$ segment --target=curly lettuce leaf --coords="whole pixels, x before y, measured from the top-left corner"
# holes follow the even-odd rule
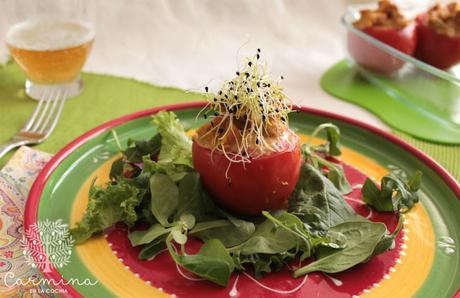
[[[157,127],[158,132],[161,136],[161,149],[159,154],[158,163],[167,164],[171,163],[177,165],[184,165],[192,168],[192,142],[190,137],[186,134],[183,126],[173,112],[162,111],[152,117],[152,121]]]
[[[77,243],[81,243],[90,238],[92,235],[100,232],[116,223],[121,221],[130,226],[134,224],[138,218],[135,208],[141,204],[144,191],[133,185],[123,180],[116,184],[108,184],[106,188],[94,185],[94,181],[90,191],[88,205],[83,218],[70,232]]]

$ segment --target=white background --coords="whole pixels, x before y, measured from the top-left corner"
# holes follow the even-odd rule
[[[273,75],[284,75],[286,91],[297,103],[342,114],[387,129],[383,123],[365,110],[334,98],[322,91],[319,85],[320,76],[332,65],[345,56],[343,36],[345,32],[340,23],[340,18],[349,4],[363,1],[328,0],[169,0],[87,0],[97,15],[93,18],[97,32],[93,51],[85,67],[86,71],[111,74],[134,78],[159,85],[180,87],[185,89],[200,90],[207,84],[216,85],[234,75],[242,58],[246,55],[253,55],[258,47],[262,49],[262,56],[269,64]],[[15,13],[7,9],[16,0],[0,0],[0,45]],[[78,2],[83,0],[54,0],[61,2]],[[0,49],[0,59],[5,58],[5,50]],[[412,0],[419,5],[424,4],[425,0]],[[41,0],[29,0],[29,4]]]

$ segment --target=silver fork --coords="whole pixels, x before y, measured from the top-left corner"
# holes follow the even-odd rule
[[[54,129],[57,123],[63,107],[66,97],[66,92],[59,89],[53,91],[49,90],[44,92],[37,106],[29,118],[21,129],[8,141],[4,144],[0,146],[0,158],[14,148],[24,145],[32,145],[41,143],[48,138]]]

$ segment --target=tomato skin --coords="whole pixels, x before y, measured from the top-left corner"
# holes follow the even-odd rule
[[[286,208],[288,199],[294,189],[299,177],[301,162],[301,153],[299,144],[280,152],[273,153],[252,159],[250,163],[232,163],[229,168],[230,161],[221,153],[201,146],[194,140],[192,148],[194,169],[200,174],[205,187],[219,205],[233,212],[245,215],[259,215],[264,210],[274,210]],[[227,169],[229,180],[225,176]]]
[[[371,70],[386,74],[391,73],[399,69],[404,65],[405,61],[401,60],[382,50],[348,30],[347,41],[348,50],[352,58],[360,65]],[[416,46],[416,25],[412,23],[402,29],[371,27],[362,30],[363,32],[388,45],[408,55],[412,55]]]
[[[460,37],[451,37],[445,34],[438,33],[438,32],[428,25],[428,18],[426,14],[422,14],[416,17],[418,42],[415,54],[416,58],[435,67],[442,69],[446,69],[460,62]]]

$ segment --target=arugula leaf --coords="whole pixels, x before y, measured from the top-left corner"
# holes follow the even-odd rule
[[[409,179],[403,180],[400,175],[389,174],[381,179],[380,190],[371,179],[367,179],[365,182],[362,189],[363,201],[370,206],[379,211],[393,212],[398,213],[407,213],[419,200],[418,192],[420,188],[422,175],[421,171],[416,171]]]
[[[347,239],[346,247],[340,250],[330,253],[325,254],[325,256],[299,269],[294,272],[294,277],[298,277],[305,274],[316,271],[331,273],[341,272],[367,260],[373,253],[379,242],[385,234],[387,230],[385,225],[382,223],[376,223],[368,221],[348,221],[333,227],[330,230],[334,232],[341,232]]]
[[[167,175],[157,173],[152,175],[150,179],[151,205],[151,210],[153,214],[158,221],[162,226],[167,227],[171,226],[169,219],[176,210],[178,205],[179,197],[179,190],[177,186]]]
[[[302,165],[299,181],[293,194],[289,200],[289,206],[288,211],[301,219],[305,224],[310,233],[319,236],[324,236],[329,228],[356,217],[356,213],[348,203],[343,198],[340,193],[335,187],[330,180],[325,177],[316,169],[311,164]]]
[[[142,248],[137,257],[141,260],[150,260],[152,259],[162,251],[166,248],[165,239],[167,238],[163,236],[156,239]]]
[[[140,230],[129,233],[128,237],[133,247],[145,244],[150,243],[163,235],[167,234],[168,233],[173,229],[171,228],[166,228],[159,224],[153,224],[149,229],[145,230]]]
[[[123,158],[118,158],[120,159],[115,160],[112,165],[110,170],[109,175],[110,180],[116,180],[120,178],[123,174],[124,163]]]
[[[340,146],[341,148],[340,139],[340,132],[339,128],[335,125],[331,123],[325,123],[320,125],[316,128],[312,134],[312,137],[314,137],[324,130],[326,131],[327,139],[327,143],[325,144],[314,146],[314,151],[319,152],[325,153],[331,156],[339,156],[341,153]]]
[[[269,273],[273,271],[279,271],[288,264],[295,259],[295,253],[283,252],[284,253],[272,254],[262,254],[260,253],[256,254],[242,255],[237,253],[233,253],[232,256],[237,270],[244,271],[246,270],[245,265],[251,264],[253,268],[256,278],[260,278],[264,274]]]
[[[128,147],[124,151],[125,159],[129,162],[136,163],[140,163],[143,161],[143,157],[148,155],[150,158],[156,155],[160,152],[162,141],[162,135],[158,133],[148,140],[138,140],[128,139]]]
[[[226,250],[222,243],[218,240],[214,239],[209,240],[202,246],[197,254],[193,255],[179,255],[176,250],[171,241],[173,236],[169,236],[166,242],[168,250],[171,256],[175,261],[175,262],[189,271],[218,285],[225,287],[228,283],[231,273],[235,270],[235,265],[232,258]]]
[[[222,242],[225,247],[231,247],[236,246],[244,242],[249,239],[256,229],[254,223],[247,221],[228,215],[228,220],[220,220],[227,223],[227,225],[215,227],[208,225],[206,229],[201,229],[201,231],[192,231],[194,235],[204,241],[212,239],[217,239]]]
[[[88,204],[84,215],[82,219],[70,232],[77,243],[82,243],[92,236],[93,234],[98,233],[118,222],[122,221],[127,225],[132,226],[137,221],[138,217],[135,208],[141,203],[143,195],[143,191],[126,181],[122,180],[115,184],[108,184],[106,188],[94,185],[94,181],[90,189]]]

